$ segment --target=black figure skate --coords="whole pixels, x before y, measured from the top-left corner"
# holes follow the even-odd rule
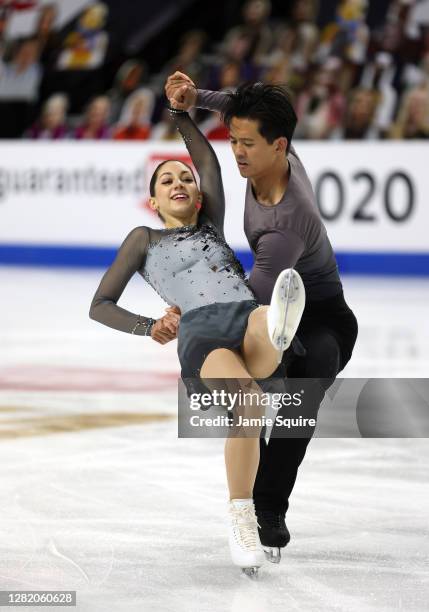
[[[273,563],[279,563],[281,559],[281,554],[280,549],[285,547],[290,542],[290,534],[285,523],[285,518],[282,513],[266,510],[257,511],[260,540],[266,556],[267,560]]]

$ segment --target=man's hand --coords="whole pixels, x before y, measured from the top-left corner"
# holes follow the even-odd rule
[[[169,76],[166,83],[165,90],[166,97],[168,98],[171,106],[179,110],[189,111],[196,104],[197,96],[197,89],[195,84],[188,76],[183,73],[176,71],[174,74]]]
[[[166,309],[166,315],[157,320],[157,321],[152,328],[151,332],[151,336],[153,340],[163,345],[176,338],[177,336],[177,332],[180,320],[180,309],[175,306]]]

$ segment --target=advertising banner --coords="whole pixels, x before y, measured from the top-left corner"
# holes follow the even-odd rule
[[[92,265],[95,253],[103,254],[99,264],[104,264],[132,228],[141,225],[160,227],[160,221],[148,206],[148,187],[150,178],[157,164],[164,159],[172,158],[190,161],[182,142],[150,142],[145,143],[5,142],[0,147],[0,261],[4,263],[20,263],[20,256],[30,264],[28,249],[31,248],[35,263],[51,263],[48,254],[54,247],[58,264],[66,254],[71,265]],[[429,182],[425,165],[426,144],[422,143],[312,143],[296,142],[296,150],[306,168],[316,195],[317,204],[340,262],[349,263],[352,271],[354,261],[378,268],[383,261],[387,267],[404,266],[403,272],[429,273],[429,241],[426,229],[429,223]],[[246,181],[240,177],[229,143],[216,143],[215,147],[222,169],[227,206],[225,234],[232,247],[249,263],[249,248],[243,229],[243,212]]]

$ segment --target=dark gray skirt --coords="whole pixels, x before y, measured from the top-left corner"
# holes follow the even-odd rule
[[[178,336],[178,354],[182,370],[181,375],[189,392],[190,389],[190,379],[199,379],[201,367],[209,353],[217,348],[236,349],[240,348],[247,328],[248,318],[251,312],[259,306],[255,300],[246,300],[240,302],[214,303],[188,311],[181,317]],[[199,387],[198,382],[195,387]]]

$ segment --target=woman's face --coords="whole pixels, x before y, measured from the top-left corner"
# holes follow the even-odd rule
[[[189,168],[181,162],[172,160],[165,163],[159,169],[155,185],[154,195],[151,199],[151,204],[152,208],[161,214],[163,218],[167,221],[172,218],[182,220],[187,219],[192,217],[201,202],[201,195],[193,175]]]

